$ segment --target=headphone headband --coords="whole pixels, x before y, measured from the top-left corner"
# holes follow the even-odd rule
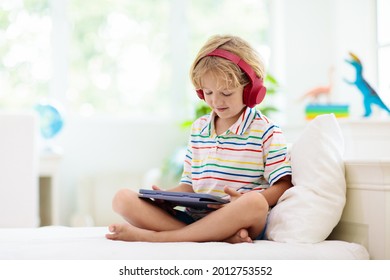
[[[207,56],[215,56],[224,58],[231,61],[237,65],[247,74],[251,81],[253,84],[253,82],[257,76],[255,72],[252,67],[243,60],[238,56],[230,52],[223,49],[215,49],[215,50],[206,55]]]
[[[263,80],[257,76],[256,72],[254,71],[252,67],[238,56],[226,50],[217,48],[213,51],[207,54],[206,56],[215,56],[223,58],[228,60],[236,64],[240,69],[246,73],[250,80],[250,83],[244,87],[243,94],[243,100],[244,104],[251,108],[260,103],[264,98],[266,93],[266,89],[263,85]],[[197,90],[198,96],[202,99],[204,99],[204,95],[202,90]]]

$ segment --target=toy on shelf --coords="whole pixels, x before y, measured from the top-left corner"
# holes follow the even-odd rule
[[[64,118],[59,106],[52,103],[46,102],[41,102],[35,106],[35,109],[38,114],[39,125],[40,129],[40,133],[44,141],[43,143],[44,145],[42,152],[53,153],[58,153],[58,154],[62,153],[62,149],[58,146],[53,144],[53,139],[62,131],[64,124]]]
[[[349,116],[349,106],[345,104],[336,104],[331,102],[331,95],[333,88],[333,77],[334,69],[332,66],[329,70],[329,84],[315,87],[305,93],[300,99],[301,100],[309,98],[311,102],[305,106],[305,116],[307,120],[315,119],[314,118],[319,115],[332,113],[338,118],[344,118]],[[321,101],[321,97],[325,97],[325,102]]]
[[[346,59],[345,61],[350,64],[355,68],[356,74],[356,80],[352,82],[345,79],[343,80],[349,84],[355,85],[363,95],[363,103],[365,111],[364,117],[369,117],[372,113],[372,105],[375,104],[380,108],[390,113],[390,109],[386,106],[377,93],[363,77],[363,67],[361,62],[359,58],[354,54],[350,51],[350,60]]]
[[[329,114],[333,113],[334,114],[336,118],[347,118],[349,115],[349,105],[345,104],[308,104],[305,108],[305,115],[307,120],[311,120],[315,118],[316,116],[324,114]]]
[[[324,96],[326,99],[327,103],[330,103],[331,95],[333,88],[333,76],[334,70],[332,66],[329,70],[329,83],[325,85],[315,87],[306,92],[300,99],[301,100],[309,98],[311,101],[311,103],[318,103],[320,98],[320,97]]]

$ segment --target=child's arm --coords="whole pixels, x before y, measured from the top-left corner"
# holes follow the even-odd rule
[[[280,179],[270,187],[261,192],[266,199],[270,207],[274,206],[283,193],[292,186],[291,179],[291,175],[286,175]]]
[[[291,179],[291,175],[286,175],[280,179],[270,187],[260,192],[265,198],[268,203],[269,207],[271,207],[275,205],[280,197],[288,188],[292,187]],[[229,197],[230,197],[230,201],[232,201],[238,198],[243,194],[241,193],[226,186],[224,190],[227,195],[222,198]],[[218,209],[223,207],[227,205],[226,204],[216,205],[209,204],[209,208]]]

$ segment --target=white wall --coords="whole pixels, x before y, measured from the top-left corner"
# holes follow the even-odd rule
[[[272,0],[273,23],[272,42],[276,47],[272,51],[271,69],[280,80],[283,86],[282,94],[285,98],[282,108],[286,111],[283,122],[289,125],[304,124],[304,108],[307,102],[298,102],[297,99],[310,89],[328,83],[328,71],[331,66],[335,68],[334,78],[335,84],[332,99],[336,102],[346,102],[350,104],[351,115],[355,117],[363,115],[362,101],[361,96],[357,89],[345,83],[343,79],[354,80],[353,68],[344,61],[348,56],[349,51],[356,53],[362,61],[364,66],[365,76],[375,89],[377,85],[376,26],[376,11],[375,0]]]

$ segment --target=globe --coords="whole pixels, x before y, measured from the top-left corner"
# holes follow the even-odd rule
[[[43,138],[47,140],[51,139],[57,135],[62,129],[64,124],[64,120],[62,115],[60,111],[56,105],[48,103],[41,103],[37,105],[36,104],[35,109],[38,113],[39,117],[40,132]]]

